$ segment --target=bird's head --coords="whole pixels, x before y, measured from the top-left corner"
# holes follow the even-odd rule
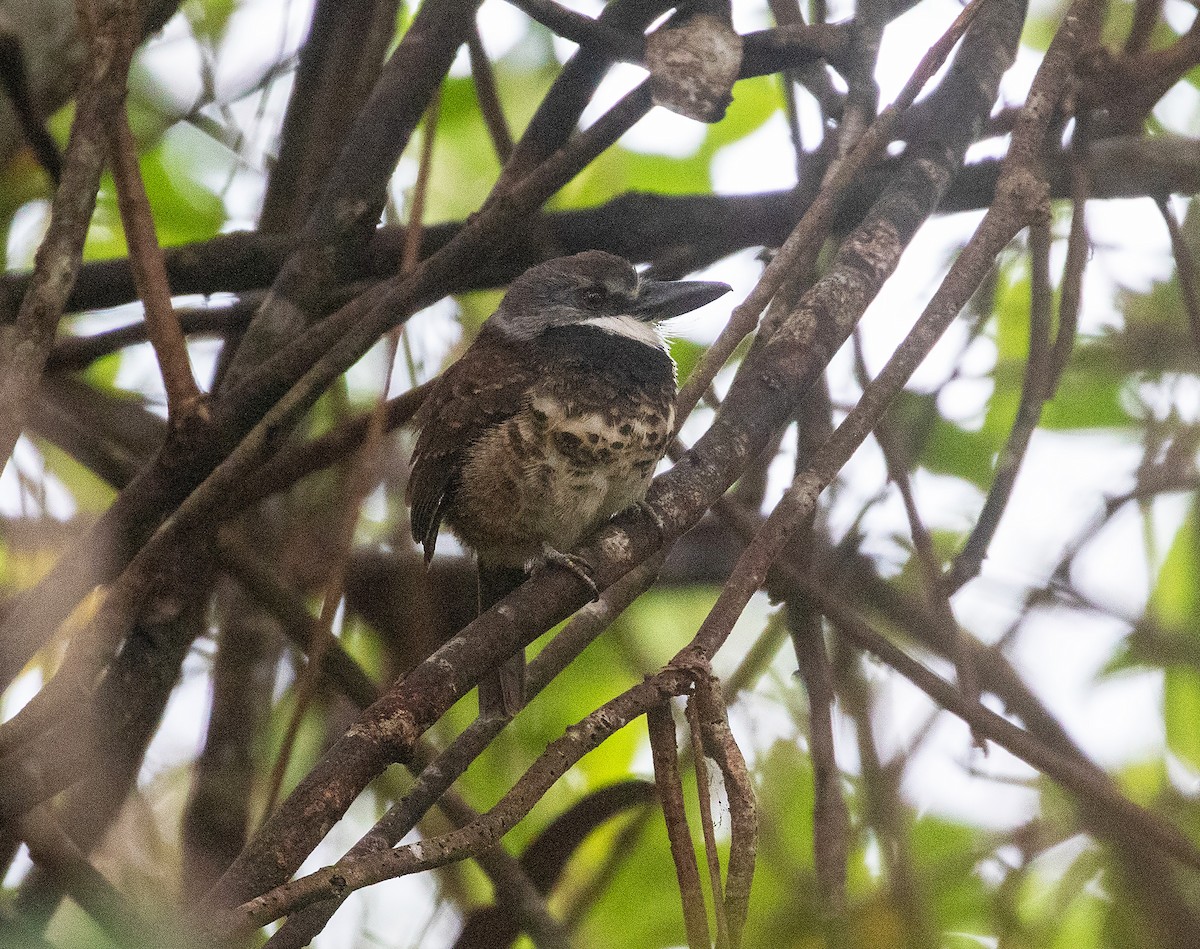
[[[641,277],[627,260],[606,252],[592,250],[538,264],[516,279],[489,322],[507,336],[529,341],[549,330],[575,325],[591,325],[605,331],[660,345],[655,323],[695,310],[732,290],[726,283],[699,281],[662,281]]]

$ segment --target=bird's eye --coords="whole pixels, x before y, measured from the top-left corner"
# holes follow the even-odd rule
[[[593,310],[600,309],[604,304],[606,299],[606,295],[604,291],[598,288],[586,288],[581,292],[580,297],[581,301],[586,308]]]

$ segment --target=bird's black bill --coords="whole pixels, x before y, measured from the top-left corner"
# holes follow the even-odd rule
[[[700,281],[667,281],[643,280],[640,284],[636,306],[632,315],[642,321],[658,321],[678,316],[696,309],[717,299],[733,289],[725,283]]]

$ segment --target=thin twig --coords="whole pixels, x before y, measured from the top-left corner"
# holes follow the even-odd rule
[[[890,140],[900,117],[941,66],[976,15],[983,0],[972,0],[946,32],[929,49],[893,103],[876,118],[830,176],[791,234],[772,260],[747,298],[734,309],[727,324],[682,387],[677,402],[677,429],[686,420],[704,392],[740,343],[756,326],[760,315],[789,274],[795,273],[798,265],[818,244],[828,230],[840,201],[857,176]]]
[[[1198,352],[1200,352],[1200,278],[1197,273],[1196,258],[1190,249],[1172,210],[1168,205],[1166,199],[1159,199],[1156,203],[1168,231],[1176,264],[1176,272],[1180,295],[1192,338]]]
[[[932,537],[921,516],[909,475],[910,463],[903,455],[887,421],[883,419],[875,430],[875,437],[883,454],[890,478],[897,488],[904,506],[926,600],[950,641],[956,643],[954,659],[960,686],[968,700],[977,701],[979,697],[978,684],[966,645],[959,633],[960,629],[943,578],[943,572],[934,549]],[[854,351],[857,369],[864,387],[867,379],[867,371],[862,351],[860,336],[856,331]],[[982,744],[976,735],[976,743],[983,748]]]
[[[861,670],[857,652],[846,641],[835,637],[835,659],[833,665],[837,678],[839,699],[845,712],[854,721],[863,783],[865,822],[877,836],[890,895],[905,928],[905,945],[917,949],[937,949],[941,939],[933,931],[934,914],[928,903],[912,852],[907,810],[901,798],[899,785],[904,770],[886,767],[881,763],[875,732],[870,688]]]
[[[1076,128],[1069,153],[1068,162],[1071,185],[1072,214],[1068,238],[1066,258],[1061,279],[1057,322],[1048,371],[1046,398],[1050,400],[1056,392],[1074,347],[1082,304],[1083,279],[1090,251],[1090,243],[1086,223],[1086,206],[1092,183],[1086,160],[1087,147],[1090,140],[1090,120],[1086,114],[1076,115]]]
[[[812,602],[802,597],[803,602],[788,602],[787,621],[809,705],[809,753],[813,770],[813,840],[814,860],[823,908],[835,942],[841,929],[840,922],[845,912],[847,867],[851,841],[850,818],[841,784],[841,776],[836,759],[833,724],[834,693],[831,670],[825,644],[821,616]]]
[[[727,914],[725,910],[720,861],[717,846],[712,811],[711,791],[708,776],[708,766],[703,747],[702,726],[694,695],[687,700],[685,709],[694,769],[697,785],[697,797],[704,841],[710,893],[714,910],[717,949],[729,949],[729,934]]]
[[[992,485],[971,533],[946,573],[944,588],[948,594],[958,590],[977,575],[1009,503],[1034,432],[1040,423],[1042,412],[1051,391],[1052,357],[1051,327],[1053,302],[1049,270],[1050,236],[1048,221],[1040,221],[1030,227],[1031,287],[1029,349],[1017,413],[1007,439],[996,464]]]
[[[667,669],[636,685],[566,730],[565,734],[551,744],[498,804],[471,825],[435,838],[340,863],[282,885],[231,910],[216,912],[199,921],[209,933],[226,936],[248,932],[317,900],[342,897],[364,886],[457,861],[491,846],[513,827],[560,777],[591,750],[671,696],[685,693],[692,686],[690,673]]]
[[[347,857],[359,857],[393,847],[415,827],[423,814],[444,798],[446,792],[500,733],[505,723],[497,717],[476,719],[443,751],[426,762],[404,798],[392,806],[376,824],[348,852]],[[527,697],[530,701],[549,683],[653,582],[663,558],[657,556],[603,592],[600,600],[584,608],[568,624],[531,662],[527,670]],[[279,947],[306,946],[341,904],[341,898],[332,898],[292,914],[272,940]]]
[[[707,949],[711,944],[704,898],[686,814],[678,765],[675,723],[668,703],[662,702],[647,710],[646,717],[656,781],[680,892],[689,949]]]
[[[483,46],[477,23],[473,27],[468,38],[468,49],[472,76],[481,113],[497,156],[502,164],[506,163],[512,155],[514,142],[505,117],[496,86],[494,71]]]
[[[560,36],[589,48],[594,47],[613,57],[630,62],[640,62],[643,54],[641,37],[629,34],[563,6],[551,0],[508,0],[512,5]]]
[[[728,925],[730,949],[739,949],[747,916],[757,851],[758,833],[757,805],[748,767],[729,726],[725,702],[720,685],[709,669],[693,670],[697,705],[697,718],[701,725],[702,743],[706,753],[717,765],[722,775],[729,809],[731,828],[730,852],[726,874],[724,911]]]
[[[47,129],[45,116],[35,100],[21,38],[14,29],[11,21],[6,16],[4,27],[0,29],[0,83],[6,94],[26,143],[56,188],[60,182],[62,170],[62,159],[56,141]]]
[[[97,27],[90,30],[88,59],[84,67],[59,187],[52,202],[49,227],[38,249],[33,276],[13,322],[0,337],[0,463],[7,463],[25,421],[57,330],[58,324],[81,264],[83,245],[96,199],[105,150],[103,146],[105,122],[123,105],[127,77],[137,26],[137,4],[130,0],[112,0],[103,4],[99,10],[84,2],[79,8]]]
[[[146,327],[160,367],[166,396],[169,421],[176,426],[189,424],[189,419],[195,412],[205,412],[204,397],[194,378],[188,356],[186,339],[173,308],[163,253],[157,239],[153,215],[139,167],[136,146],[126,113],[122,108],[109,129],[108,139],[120,213],[128,245],[131,270],[144,310]]]

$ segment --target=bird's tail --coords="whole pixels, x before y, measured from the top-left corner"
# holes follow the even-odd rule
[[[486,674],[479,684],[479,707],[481,717],[497,717],[512,718],[521,710],[525,701],[525,658],[523,648],[494,671]],[[481,614],[521,584],[527,578],[523,568],[496,566],[480,562],[478,566],[478,610]]]

